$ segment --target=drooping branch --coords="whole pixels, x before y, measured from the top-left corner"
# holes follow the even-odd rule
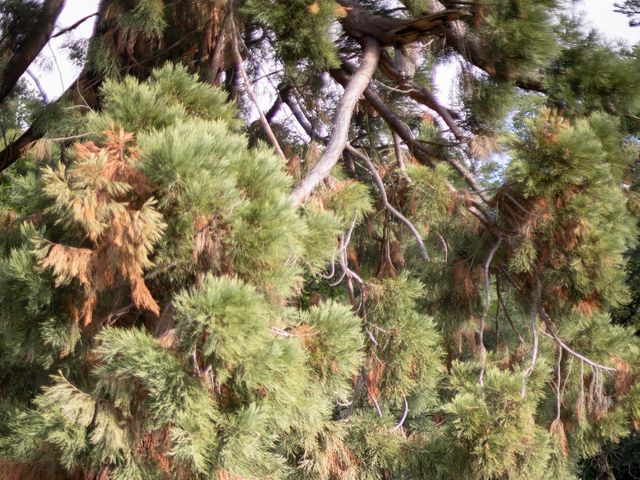
[[[593,368],[603,370],[609,372],[616,372],[615,368],[600,364],[575,351],[570,347],[557,335],[554,325],[544,308],[540,308],[540,315],[544,322],[548,332],[542,332],[547,336],[555,341],[557,345],[567,352],[583,362],[588,364]]]
[[[335,286],[342,282],[345,277],[347,280],[347,287],[351,304],[355,307],[355,294],[353,286],[354,281],[357,283],[361,291],[365,283],[361,276],[359,275],[350,268],[348,264],[348,254],[347,254],[352,235],[356,225],[356,219],[355,217],[348,230],[339,237],[339,254],[338,258],[342,273],[338,280],[331,284],[331,286]],[[361,300],[364,301],[364,296],[361,296]]]
[[[46,0],[35,18],[31,19],[28,31],[22,33],[25,40],[18,45],[9,45],[2,56],[5,63],[0,78],[0,103],[4,100],[15,86],[20,78],[45,46],[49,40],[57,19],[65,4],[65,0]]]
[[[367,39],[365,43],[361,64],[350,80],[346,84],[344,92],[338,104],[333,123],[333,129],[327,147],[312,169],[298,183],[290,195],[290,200],[297,204],[304,202],[309,196],[315,187],[321,183],[329,174],[338,161],[348,141],[348,134],[352,116],[360,96],[370,83],[371,78],[377,67],[381,49],[379,43],[373,39]]]
[[[28,70],[27,68],[26,73],[31,79],[36,86],[44,102],[47,103],[49,102],[48,96],[45,90],[38,77],[29,69]]]
[[[538,352],[538,337],[537,330],[538,316],[541,303],[542,287],[542,283],[539,272],[536,276],[536,286],[534,300],[534,304],[531,311],[530,320],[531,350],[529,367],[523,372],[523,382],[521,390],[521,396],[524,397],[526,393],[526,382],[533,372],[537,362]]]
[[[394,216],[409,229],[417,241],[421,254],[425,260],[430,260],[430,258],[421,235],[413,224],[400,212],[389,203],[384,184],[378,172],[368,156],[360,152],[350,145],[347,145],[347,150],[352,154],[365,163],[379,191],[381,200],[385,209]]]
[[[409,407],[408,402],[406,396],[404,396],[404,407],[403,414],[400,420],[396,426],[391,429],[391,431],[394,431],[398,429],[402,428],[403,425],[406,419],[409,412]]]
[[[562,391],[561,387],[562,377],[562,371],[561,366],[563,349],[559,344],[557,350],[556,373],[556,416],[555,421],[560,423],[561,413],[561,409]]]
[[[480,350],[481,366],[479,377],[479,385],[483,385],[486,358],[486,349],[484,345],[484,329],[487,316],[490,308],[491,300],[490,280],[489,273],[491,263],[496,253],[502,242],[502,236],[499,236],[497,240],[491,249],[484,263],[483,267],[485,294],[485,300],[482,313],[479,324],[478,341]]]
[[[260,122],[269,141],[280,157],[286,160],[286,158],[265,116],[260,107],[258,99],[251,85],[249,78],[243,65],[243,60],[240,52],[238,39],[239,35],[235,24],[235,20],[230,16],[231,20],[230,21],[233,29],[232,46],[234,60],[237,69],[243,81],[244,86],[247,93],[253,102],[258,112]]]

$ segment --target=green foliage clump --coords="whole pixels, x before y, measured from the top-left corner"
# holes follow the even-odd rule
[[[340,8],[334,0],[297,0],[285,2],[273,2],[266,0],[247,0],[243,5],[242,9],[256,21],[260,22],[274,31],[279,40],[277,48],[279,56],[285,63],[294,64],[306,59],[314,69],[321,70],[339,65],[334,44],[329,35],[330,25],[340,14]]]

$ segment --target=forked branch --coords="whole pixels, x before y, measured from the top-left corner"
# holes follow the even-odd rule
[[[329,175],[332,168],[336,165],[347,143],[349,129],[354,110],[363,92],[369,84],[378,64],[381,48],[377,41],[372,38],[365,41],[362,60],[359,67],[346,85],[344,92],[338,104],[333,123],[333,129],[327,147],[312,169],[303,177],[290,194],[290,200],[297,204],[303,203],[317,186]]]

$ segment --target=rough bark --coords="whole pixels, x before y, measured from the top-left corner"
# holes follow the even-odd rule
[[[404,45],[416,42],[437,30],[442,30],[446,23],[469,16],[468,11],[456,9],[449,9],[425,15],[415,19],[401,19],[374,14],[369,10],[352,1],[342,0],[338,2],[348,11],[342,22],[345,31],[354,38],[360,40],[368,38],[376,39],[382,46]]]

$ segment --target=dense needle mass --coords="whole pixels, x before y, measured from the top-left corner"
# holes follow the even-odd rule
[[[56,32],[57,2],[0,1],[0,78],[8,92],[0,97],[3,147],[0,164],[0,477],[10,479],[319,479],[330,480],[569,479],[618,473],[625,464],[611,454],[614,444],[633,445],[640,422],[640,343],[637,339],[638,133],[640,113],[640,60],[637,49],[609,46],[594,33],[585,34],[555,0],[428,1],[106,0],[100,3],[95,30],[86,50],[74,43],[85,64],[79,78],[59,101],[45,106],[18,81],[45,40]],[[458,99],[451,108],[441,104],[430,82],[435,68],[445,61],[458,64]]]

